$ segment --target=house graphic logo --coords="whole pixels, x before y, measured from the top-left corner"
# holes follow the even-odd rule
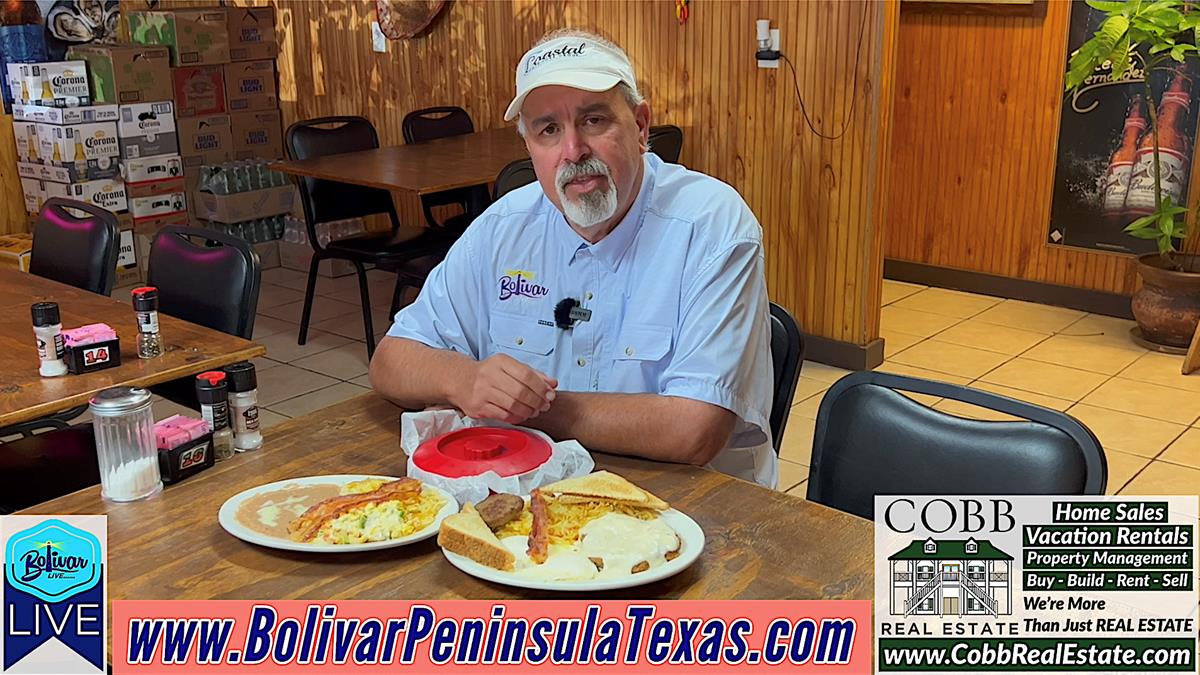
[[[949,616],[966,616],[993,617],[1012,614],[1012,579],[1013,558],[986,540],[937,540],[930,538],[923,541],[915,540],[888,558],[889,588],[889,611],[891,615],[908,617]]]

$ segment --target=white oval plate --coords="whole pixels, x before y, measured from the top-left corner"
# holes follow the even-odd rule
[[[226,500],[219,510],[218,519],[221,526],[230,534],[249,543],[282,550],[321,553],[341,553],[371,551],[401,546],[436,536],[443,519],[459,510],[457,502],[453,496],[437,487],[422,483],[423,489],[430,490],[445,499],[446,503],[428,526],[405,537],[376,542],[337,545],[332,544],[297,542],[288,539],[269,536],[249,529],[237,521],[236,514],[242,502],[253,496],[290,485],[301,485],[327,483],[342,485],[354,481],[372,479],[398,480],[394,477],[370,475],[326,475],[290,479],[274,482],[246,490]]]
[[[661,514],[661,519],[679,535],[681,542],[680,555],[658,567],[621,577],[580,581],[544,581],[489,567],[463,556],[442,549],[443,554],[451,564],[466,573],[484,580],[505,585],[535,590],[574,592],[601,591],[634,587],[658,581],[683,571],[698,559],[704,548],[705,536],[701,527],[687,515],[674,509],[668,509]]]

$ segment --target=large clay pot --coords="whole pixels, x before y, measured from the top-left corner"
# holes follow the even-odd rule
[[[1177,255],[1176,259],[1186,271],[1171,270],[1157,253],[1139,255],[1137,269],[1143,281],[1142,288],[1132,297],[1132,309],[1144,339],[1154,343],[1173,347],[1188,348],[1200,320],[1200,258],[1193,255]]]

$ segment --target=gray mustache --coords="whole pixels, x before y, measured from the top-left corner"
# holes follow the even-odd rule
[[[581,162],[565,165],[558,170],[556,177],[557,183],[560,189],[571,181],[581,177],[600,175],[607,178],[611,178],[609,169],[606,164],[597,158],[591,157]]]

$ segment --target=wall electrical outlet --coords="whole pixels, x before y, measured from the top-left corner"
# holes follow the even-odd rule
[[[381,53],[387,53],[387,39],[382,32],[378,21],[372,21],[371,26],[372,48],[374,52]]]

